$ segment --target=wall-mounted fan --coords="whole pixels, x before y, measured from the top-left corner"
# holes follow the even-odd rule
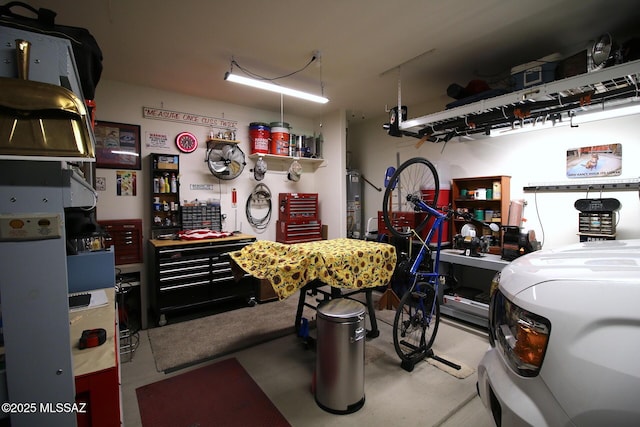
[[[213,175],[220,179],[227,180],[232,180],[239,176],[242,172],[246,163],[243,151],[234,143],[218,142],[208,149],[207,156],[207,162],[209,169]]]
[[[596,71],[615,64],[621,62],[619,58],[620,54],[616,43],[613,39],[611,35],[607,33],[600,36],[592,46],[590,54],[589,71]]]

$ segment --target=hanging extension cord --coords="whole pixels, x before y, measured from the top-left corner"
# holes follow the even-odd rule
[[[260,183],[254,187],[252,192],[247,199],[246,206],[246,217],[251,226],[258,230],[262,230],[266,229],[270,221],[272,210],[271,193],[268,187],[264,184]],[[264,208],[266,205],[267,212],[262,218],[255,218],[251,213],[253,209]]]

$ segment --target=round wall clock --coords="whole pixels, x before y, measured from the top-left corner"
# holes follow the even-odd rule
[[[185,153],[190,153],[196,150],[198,143],[197,138],[192,133],[188,132],[183,132],[178,134],[176,138],[176,143],[179,150]]]

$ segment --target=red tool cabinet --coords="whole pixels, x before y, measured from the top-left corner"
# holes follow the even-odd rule
[[[282,243],[298,243],[321,240],[322,238],[322,227],[318,212],[318,193],[279,193],[278,218],[276,230],[276,241]]]

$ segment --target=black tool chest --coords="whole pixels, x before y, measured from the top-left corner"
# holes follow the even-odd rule
[[[258,283],[254,278],[246,275],[239,280],[235,280],[231,267],[229,253],[240,249],[256,240],[253,236],[240,235],[222,238],[194,241],[150,240],[151,267],[150,306],[154,320],[161,326],[167,323],[167,316],[174,313],[196,310],[208,305],[234,299],[245,299],[249,304],[253,304]]]

